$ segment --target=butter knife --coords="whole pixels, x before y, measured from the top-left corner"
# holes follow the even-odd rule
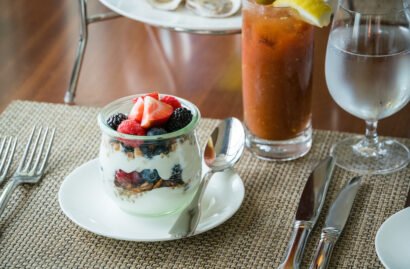
[[[313,260],[310,269],[322,269],[327,268],[332,252],[333,248],[339,237],[347,221],[355,198],[361,183],[362,177],[358,176],[349,180],[345,186],[340,192],[330,208],[325,222],[325,226],[322,230],[320,242]]]
[[[406,200],[404,208],[410,207],[410,187],[407,195],[407,200]]]
[[[300,199],[294,222],[294,231],[289,245],[286,252],[283,262],[279,265],[278,269],[293,268],[299,268],[305,246],[309,235],[317,220],[323,205],[335,163],[332,157],[328,157],[317,165],[310,175],[306,183]]]

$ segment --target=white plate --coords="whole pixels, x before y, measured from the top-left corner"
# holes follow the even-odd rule
[[[381,226],[377,232],[375,242],[377,255],[385,267],[389,269],[410,269],[410,207],[409,207],[396,213],[387,219]]]
[[[168,232],[178,216],[178,213],[170,215],[158,217],[143,217],[131,215],[122,211],[105,193],[100,180],[99,163],[96,158],[82,165],[69,174],[60,187],[59,194],[59,201],[62,211],[77,225],[91,232],[108,237],[116,239],[134,241],[154,241],[173,240]],[[202,233],[215,227],[221,224],[228,219],[239,209],[244,197],[244,186],[240,177],[232,171],[228,171],[215,174],[209,183],[204,194],[204,205],[201,211],[201,217],[196,234]]]
[[[155,26],[166,28],[178,31],[182,31],[195,33],[216,34],[221,34],[236,33],[240,32],[242,23],[242,17],[240,11],[235,15],[225,18],[207,18],[196,15],[182,5],[175,11],[165,11],[154,9],[144,0],[100,0],[100,2],[112,10],[122,15],[135,20]]]

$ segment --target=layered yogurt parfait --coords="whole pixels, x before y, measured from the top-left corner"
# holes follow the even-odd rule
[[[129,213],[143,215],[162,215],[172,213],[183,207],[189,203],[198,187],[201,175],[201,156],[196,134],[196,129],[200,120],[200,113],[196,106],[186,100],[172,96],[153,93],[148,94],[125,97],[106,106],[98,116],[98,123],[102,133],[99,157],[103,184],[106,192],[117,204],[121,209]]]

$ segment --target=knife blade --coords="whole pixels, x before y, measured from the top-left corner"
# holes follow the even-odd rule
[[[322,230],[320,242],[315,254],[313,261],[309,269],[322,269],[327,268],[332,252],[333,248],[339,237],[347,221],[354,201],[362,180],[360,175],[349,180],[340,192],[330,208],[325,221],[325,226]]]
[[[407,195],[407,197],[404,208],[410,207],[410,187]]]
[[[308,237],[318,218],[323,205],[335,164],[334,160],[331,156],[321,161],[314,169],[310,175],[306,183],[300,199],[297,211],[295,217],[293,234],[282,263],[278,267],[279,269],[292,268],[299,268],[303,253]]]

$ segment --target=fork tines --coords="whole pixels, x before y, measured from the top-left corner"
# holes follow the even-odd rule
[[[13,138],[12,136],[7,136],[1,137],[0,135],[0,185],[6,176],[12,160],[17,142],[17,138]]]
[[[23,174],[30,176],[43,174],[49,155],[53,140],[55,131],[55,128],[50,129],[48,128],[38,127],[38,130],[36,132],[37,126],[34,126],[31,133],[29,138],[23,155],[16,173]],[[47,140],[48,140],[48,143],[47,149],[43,154],[43,150]],[[39,169],[37,169],[40,163],[41,159],[43,160]],[[32,147],[31,146],[34,137],[34,143]],[[27,156],[30,152],[30,155],[27,159]],[[37,156],[34,158],[35,154]],[[34,159],[34,164],[32,164]],[[41,143],[38,142],[41,141]]]

